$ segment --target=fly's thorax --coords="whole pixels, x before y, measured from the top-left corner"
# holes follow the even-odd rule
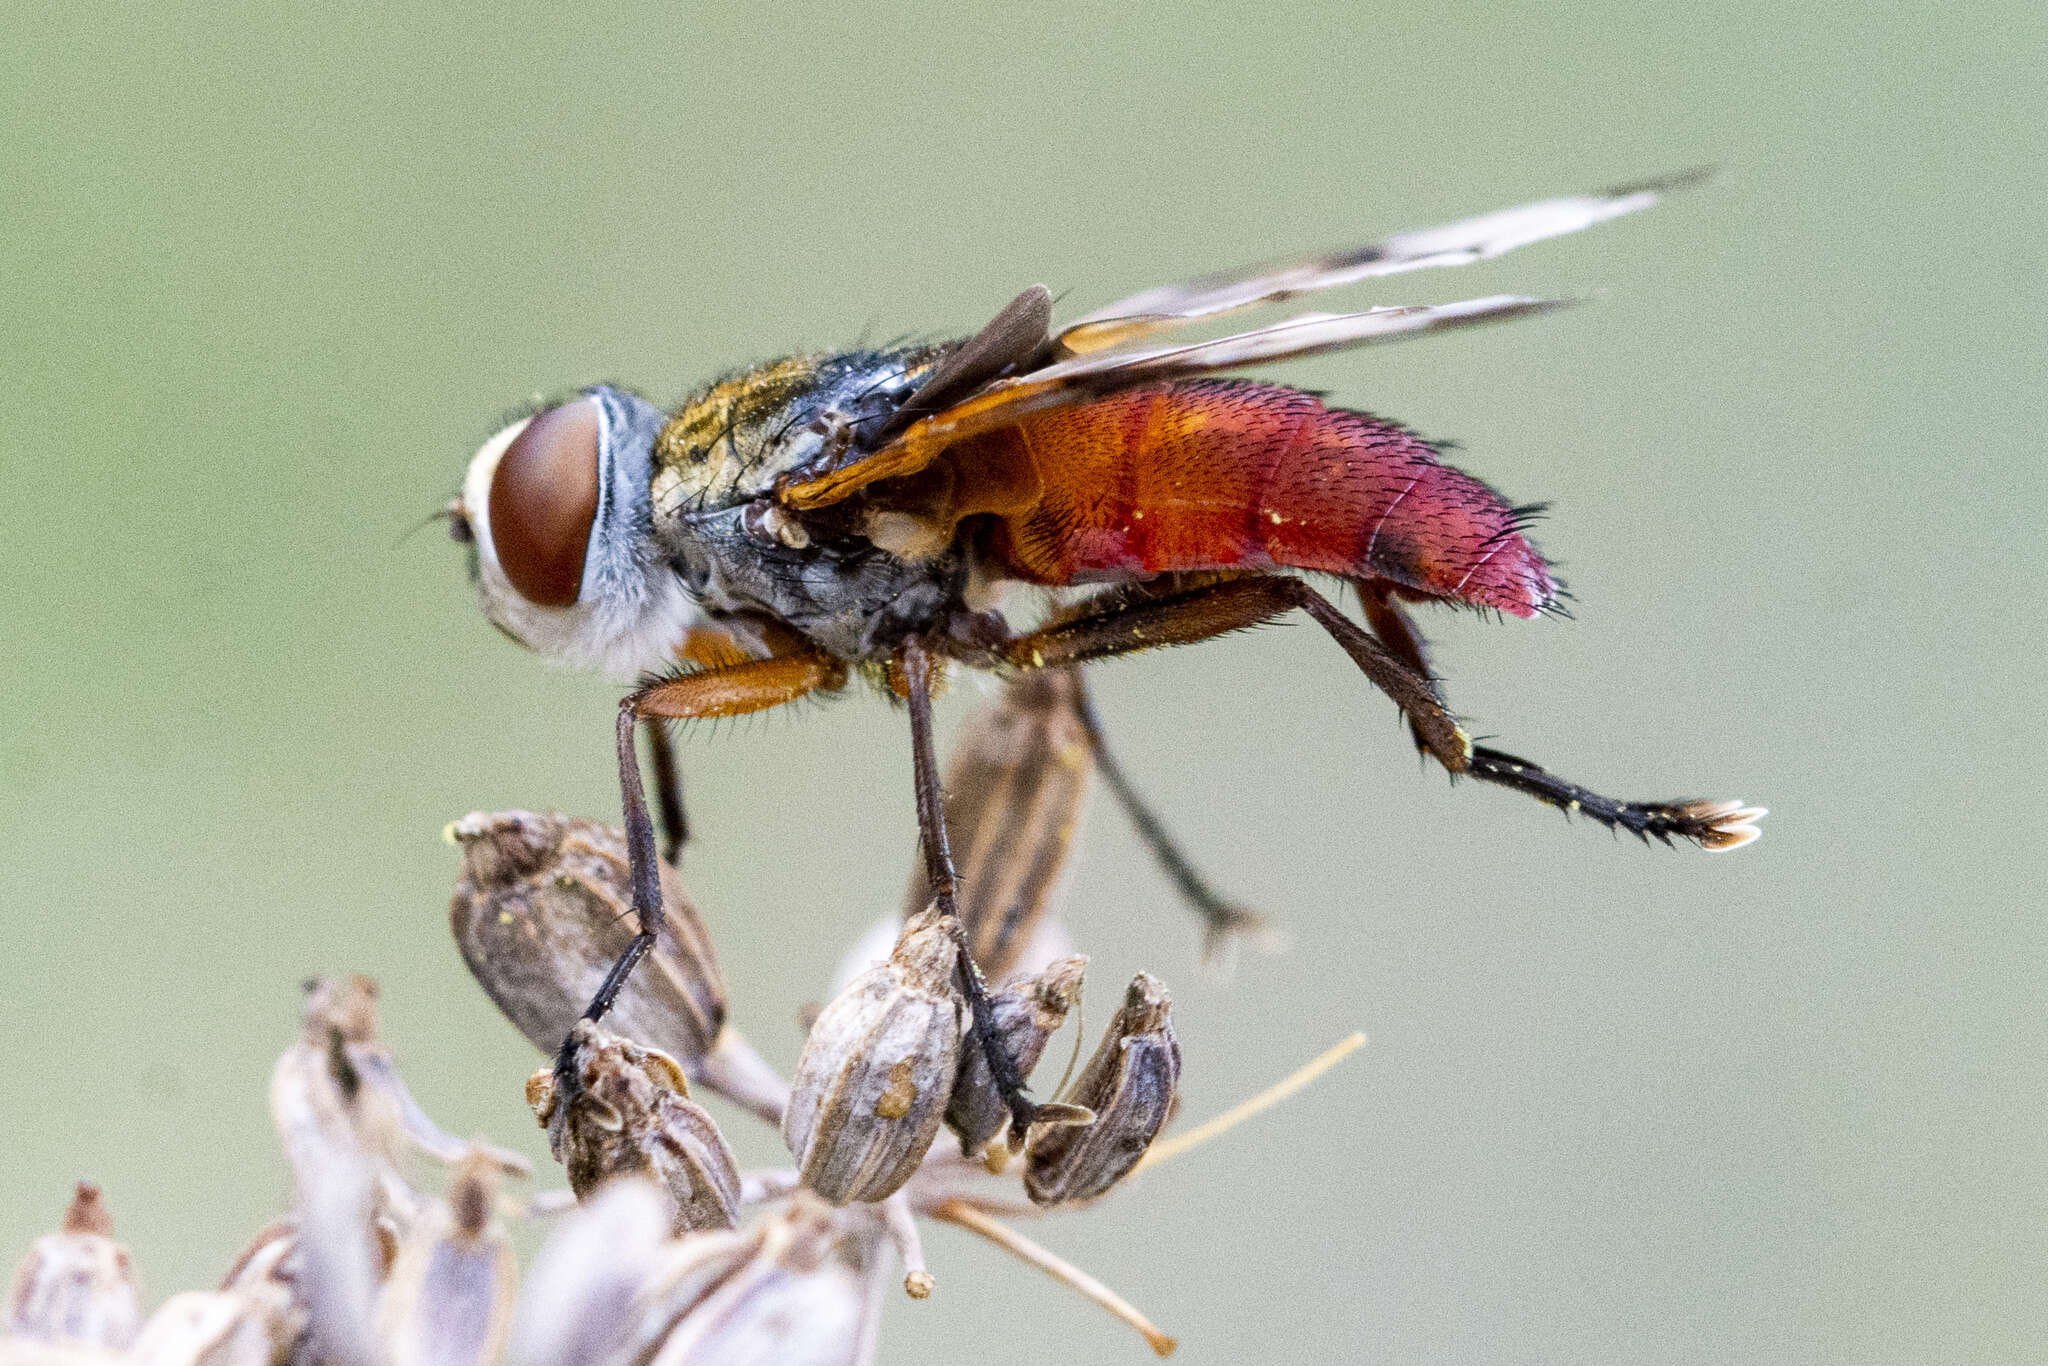
[[[733,507],[768,495],[785,476],[808,473],[858,447],[865,432],[873,432],[902,405],[929,366],[933,353],[920,349],[788,356],[716,382],[684,402],[661,429],[653,447],[652,505],[657,526],[690,514]]]
[[[653,444],[665,418],[659,409],[637,396],[608,386],[595,386],[577,400],[505,428],[484,445],[471,462],[459,504],[475,546],[478,590],[486,616],[514,639],[550,657],[624,678],[672,666],[674,649],[704,617],[655,536],[650,494]],[[523,434],[537,423],[588,403],[595,416],[595,472],[587,540],[579,569],[571,562],[559,578],[566,581],[560,601],[536,601],[500,554],[513,545],[511,527],[493,528],[494,496],[501,492],[500,468]],[[593,456],[587,444],[581,455],[586,464]]]
[[[902,559],[855,535],[807,542],[798,548],[786,544],[752,515],[754,504],[680,517],[663,538],[677,572],[708,611],[741,619],[765,616],[792,628],[829,653],[851,662],[882,657],[908,636],[925,631],[960,601],[968,577],[964,559],[950,550],[917,562]]]
[[[948,546],[912,561],[874,546],[840,510],[798,515],[778,505],[773,493],[783,477],[802,474],[855,452],[862,431],[874,431],[902,405],[930,361],[928,352],[912,350],[785,358],[713,385],[680,407],[654,440],[650,494],[653,533],[672,566],[711,613],[769,617],[790,625],[822,648],[847,660],[877,657],[909,634],[925,629],[959,598],[966,571]]]

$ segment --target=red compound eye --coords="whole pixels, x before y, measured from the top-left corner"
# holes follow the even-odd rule
[[[530,603],[561,608],[576,603],[599,497],[598,445],[600,421],[595,402],[580,399],[538,415],[506,448],[493,475],[488,502],[489,532],[497,560],[511,585]]]

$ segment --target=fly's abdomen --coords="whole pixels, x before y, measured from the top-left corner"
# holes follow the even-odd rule
[[[1287,567],[1388,580],[1416,592],[1531,616],[1550,603],[1557,588],[1542,559],[1520,532],[1520,514],[1484,483],[1440,462],[1429,443],[1399,427],[1359,413],[1327,408],[1310,394],[1280,386],[1227,380],[1180,382],[1134,390],[1029,418],[1001,437],[1037,471],[1037,497],[1031,506],[1001,519],[994,551],[1017,576],[1050,585],[1182,571]]]

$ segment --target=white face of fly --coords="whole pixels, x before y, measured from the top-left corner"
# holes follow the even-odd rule
[[[651,444],[663,421],[660,411],[634,396],[603,387],[506,428],[484,443],[470,463],[458,509],[475,539],[480,597],[486,616],[516,639],[550,658],[624,679],[671,668],[689,630],[705,618],[679,577],[660,554],[651,534],[648,496]]]

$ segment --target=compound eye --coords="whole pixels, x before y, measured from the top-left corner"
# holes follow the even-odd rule
[[[577,400],[534,417],[505,450],[492,477],[488,506],[488,524],[495,557],[511,585],[530,603],[563,608],[577,602],[599,497],[598,443],[601,421],[592,400]]]

